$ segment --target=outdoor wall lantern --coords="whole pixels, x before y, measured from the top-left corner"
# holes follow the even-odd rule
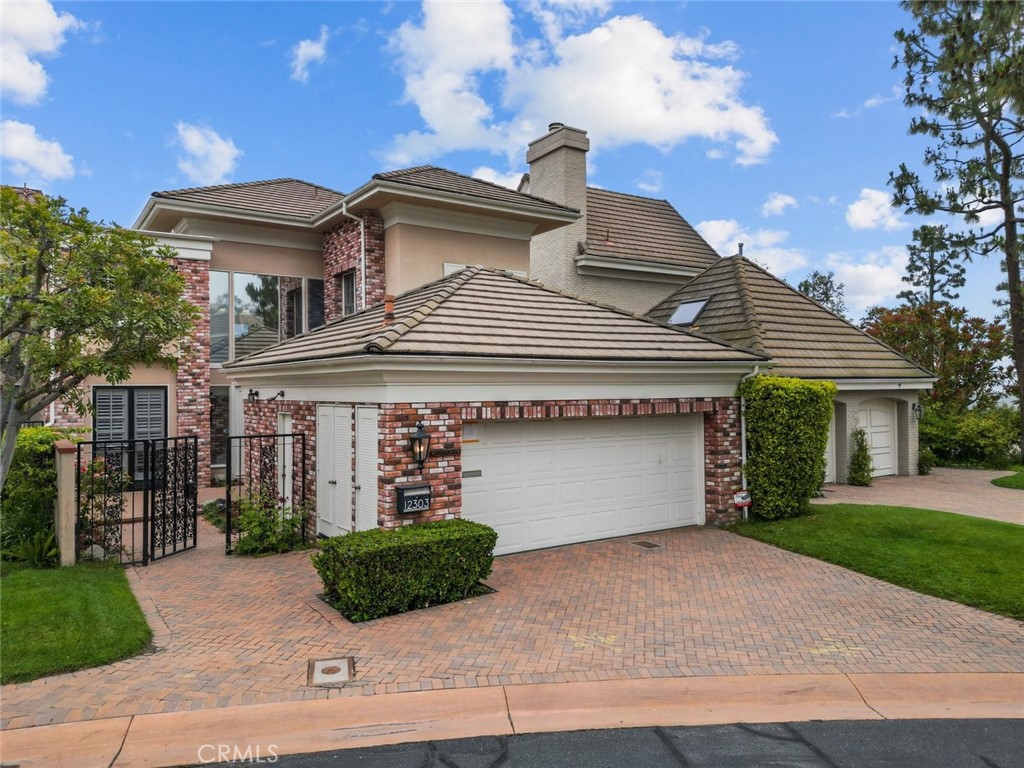
[[[918,402],[911,405],[911,410],[913,411],[914,415],[917,420],[921,420],[923,416],[924,409],[923,408],[922,403]]]
[[[410,439],[411,451],[414,459],[418,464],[421,470],[429,454],[430,436],[424,429],[424,424],[420,421],[417,425],[417,431]]]
[[[247,399],[248,403],[252,404],[256,402],[259,397],[259,392],[252,389],[250,389],[247,395]]]

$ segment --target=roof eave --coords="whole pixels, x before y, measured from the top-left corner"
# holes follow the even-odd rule
[[[473,196],[433,189],[381,179],[372,179],[346,197],[314,218],[312,222],[315,227],[328,227],[344,216],[343,211],[356,212],[375,207],[372,203],[374,196],[388,194],[422,203],[438,203],[492,213],[498,213],[525,218],[541,223],[568,224],[581,218],[580,212],[568,208],[558,209],[524,204],[520,205]]]
[[[258,213],[227,206],[182,201],[166,198],[151,196],[134,224],[132,229],[150,229],[153,221],[161,211],[171,211],[182,214],[212,215],[249,223],[293,226],[298,229],[311,229],[311,218],[276,214]]]

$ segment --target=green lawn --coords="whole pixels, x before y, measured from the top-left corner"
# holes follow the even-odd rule
[[[8,571],[0,583],[0,683],[21,682],[56,673],[97,666],[137,654],[149,643],[152,634],[130,589],[122,567],[98,564],[82,564],[64,569]]]
[[[1018,470],[1015,474],[991,480],[992,484],[1000,487],[1020,490],[1024,490],[1024,470]]]
[[[806,516],[773,522],[755,521],[738,524],[732,528],[738,533],[786,549],[833,563],[922,593],[937,596],[1024,621],[1024,526],[936,511],[886,506],[840,504],[814,505]]]

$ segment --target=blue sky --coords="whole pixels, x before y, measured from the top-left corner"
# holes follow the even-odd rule
[[[896,51],[892,32],[910,21],[895,3],[777,2],[630,3],[586,2],[301,3],[183,2],[52,3],[4,0],[2,23],[2,182],[39,187],[110,221],[130,226],[152,190],[292,176],[350,192],[377,171],[430,163],[511,185],[525,169],[525,142],[543,134],[549,121],[585,128],[591,137],[590,182],[609,189],[667,199],[724,255],[744,241],[745,252],[794,284],[811,269],[836,270],[854,319],[870,304],[894,304],[915,219],[888,208],[887,176],[902,161],[918,165],[925,143],[906,134],[911,114],[900,102],[901,72],[891,67]],[[961,303],[989,318],[1000,269],[995,259],[971,264]]]

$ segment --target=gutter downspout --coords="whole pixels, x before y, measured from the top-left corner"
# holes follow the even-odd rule
[[[364,219],[348,213],[347,208],[347,200],[343,200],[341,212],[343,216],[359,223],[360,229],[360,253],[361,297],[359,311],[366,310],[366,256],[365,223]]]
[[[745,415],[746,406],[745,399],[742,395],[740,396],[741,413],[741,490],[747,491],[746,462],[747,464],[747,439]],[[738,387],[745,381],[758,375],[759,371],[759,365],[755,364],[753,371],[741,377]],[[742,519],[746,522],[749,518],[749,507],[743,507]]]

